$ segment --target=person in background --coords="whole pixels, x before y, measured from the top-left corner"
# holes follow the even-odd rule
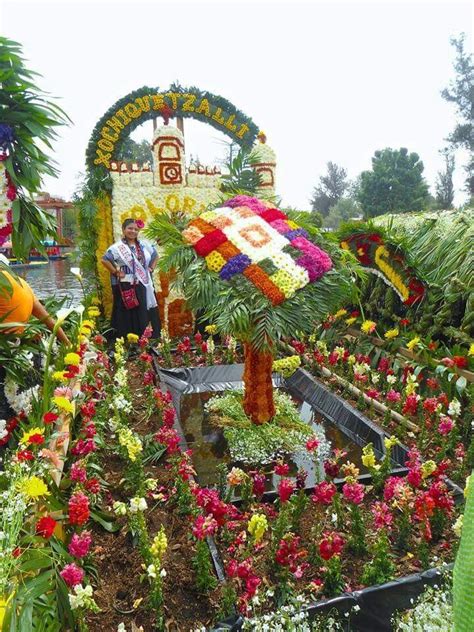
[[[158,308],[152,278],[152,273],[157,262],[157,251],[153,246],[138,239],[139,232],[142,224],[137,224],[136,220],[129,218],[122,223],[122,238],[114,244],[110,246],[102,258],[102,263],[110,273],[113,295],[113,305],[111,323],[118,337],[126,336],[129,332],[141,336],[148,325],[152,325],[152,337],[157,339],[160,335],[161,327]]]
[[[53,332],[55,325],[55,321],[49,314],[46,309],[36,297],[33,291],[26,281],[9,273],[6,268],[5,261],[8,266],[8,260],[0,254],[0,275],[3,277],[0,280],[0,324],[16,323],[26,324],[32,315],[42,322]],[[8,328],[0,327],[0,335],[4,334],[21,333],[25,327],[18,326]],[[58,328],[56,332],[57,338],[66,345],[70,346],[70,342],[62,328]]]

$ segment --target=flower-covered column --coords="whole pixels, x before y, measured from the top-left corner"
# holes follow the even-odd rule
[[[269,421],[275,414],[275,408],[273,398],[272,374],[273,354],[268,351],[262,352],[258,351],[249,343],[245,343],[244,348],[245,360],[243,381],[244,379],[244,401],[243,405],[245,413],[249,416],[254,424],[262,424]]]

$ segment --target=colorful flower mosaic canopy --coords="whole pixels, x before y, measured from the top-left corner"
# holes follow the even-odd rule
[[[331,257],[308,239],[308,234],[281,211],[273,207],[269,202],[246,196],[237,196],[226,203],[225,207],[206,212],[190,222],[189,226],[183,232],[184,239],[192,245],[198,255],[205,258],[209,269],[219,274],[222,280],[231,280],[235,275],[242,274],[276,306],[294,295],[296,291],[321,278],[332,266]]]

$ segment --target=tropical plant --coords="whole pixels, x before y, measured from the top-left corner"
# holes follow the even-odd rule
[[[52,217],[44,212],[31,200],[30,195],[41,190],[43,175],[57,176],[57,170],[53,161],[48,156],[46,151],[53,148],[52,144],[57,136],[56,128],[70,120],[61,108],[46,98],[45,94],[33,83],[38,74],[28,69],[25,65],[20,44],[0,36],[0,120],[2,121],[0,133],[0,149],[6,156],[4,163],[12,183],[15,187],[17,196],[12,205],[13,225],[12,242],[15,255],[22,259],[28,255],[31,248],[43,249],[42,243],[48,235],[54,234],[54,223]]]
[[[251,152],[252,151],[242,146],[234,157],[230,154],[229,161],[224,165],[228,172],[222,176],[222,191],[226,194],[237,194],[242,191],[255,193],[260,183],[260,179],[252,166],[252,159]]]
[[[304,228],[312,241],[326,249],[332,259],[332,269],[316,281],[309,283],[281,302],[272,301],[242,274],[234,274],[228,281],[208,268],[205,258],[198,256],[194,248],[185,239],[182,232],[186,225],[181,218],[165,214],[156,215],[146,231],[147,238],[159,240],[164,249],[160,262],[161,271],[168,272],[173,269],[177,271],[175,285],[183,292],[194,312],[202,310],[205,319],[214,324],[222,335],[231,335],[243,343],[245,352],[244,383],[245,387],[244,410],[254,423],[264,423],[273,417],[275,411],[273,399],[272,374],[272,363],[276,342],[284,336],[294,336],[297,331],[311,332],[316,322],[339,307],[354,294],[355,279],[358,268],[353,257],[322,236],[316,228],[305,221],[304,214],[289,214],[290,218]],[[263,203],[254,198],[240,196],[227,202],[226,206],[254,206]]]

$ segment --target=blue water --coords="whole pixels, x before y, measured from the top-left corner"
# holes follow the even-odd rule
[[[37,266],[19,269],[15,272],[24,278],[33,289],[37,297],[42,300],[52,297],[60,299],[67,298],[65,305],[74,305],[80,303],[83,297],[83,293],[80,282],[70,271],[70,267],[78,267],[78,264],[71,263],[68,259],[64,260],[51,261],[44,265]]]

